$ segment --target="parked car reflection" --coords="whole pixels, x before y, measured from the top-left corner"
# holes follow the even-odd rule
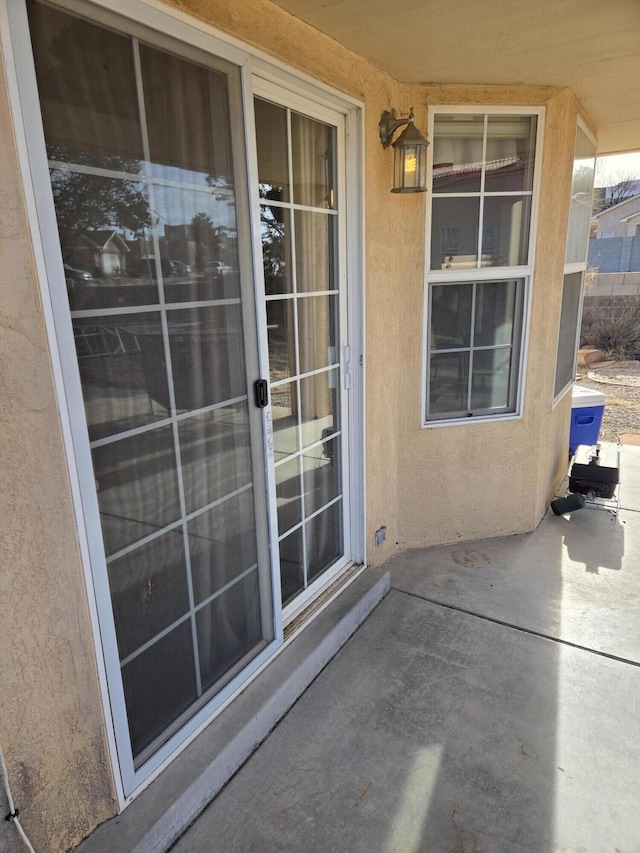
[[[93,281],[93,275],[89,271],[75,268],[65,263],[64,266],[65,278],[75,281]]]

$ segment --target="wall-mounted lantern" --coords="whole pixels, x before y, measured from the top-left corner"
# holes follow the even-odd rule
[[[414,108],[412,106],[408,118],[398,118],[395,109],[383,112],[379,125],[379,132],[381,141],[384,148],[392,144],[394,151],[394,184],[391,191],[395,193],[406,193],[425,192],[427,171],[426,166],[426,150],[429,143],[414,125]],[[408,125],[396,140],[392,143],[393,135],[397,129],[404,124]]]

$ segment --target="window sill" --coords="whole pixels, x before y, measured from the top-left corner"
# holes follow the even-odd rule
[[[496,415],[490,415],[470,417],[460,417],[448,419],[443,419],[435,421],[423,421],[420,428],[424,429],[447,427],[466,426],[474,424],[486,424],[491,423],[520,420],[523,418],[523,414],[518,412]]]

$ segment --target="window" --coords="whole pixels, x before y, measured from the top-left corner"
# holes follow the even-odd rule
[[[435,284],[431,287],[430,334],[429,415],[454,417],[510,411],[514,409],[515,381],[516,373],[512,367],[519,352],[520,329],[524,284],[521,279],[460,283]]]
[[[581,312],[583,272],[575,272],[564,276],[557,352],[554,397],[558,397],[561,393],[573,380],[575,373],[575,363],[577,344],[576,336]]]
[[[596,145],[579,124],[576,131],[573,170],[563,283],[561,312],[559,325],[554,386],[554,400],[558,399],[572,385],[575,375],[581,316],[583,289],[591,215],[595,164]],[[614,232],[604,232],[610,236]]]
[[[531,273],[530,250],[535,181],[534,169],[542,110],[522,114],[503,108],[494,111],[441,108],[432,118],[432,185],[430,254],[426,301],[425,392],[424,423],[517,415],[520,395],[520,379],[529,277]]]
[[[590,227],[595,166],[596,144],[578,124],[576,135],[571,190],[569,218],[565,259],[565,263],[585,263],[586,259]]]

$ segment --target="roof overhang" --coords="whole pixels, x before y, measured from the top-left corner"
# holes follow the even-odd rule
[[[640,149],[640,0],[474,0],[336,0],[272,0],[277,5],[321,31],[403,83],[526,85],[565,87],[571,89],[598,130],[599,155]]]

